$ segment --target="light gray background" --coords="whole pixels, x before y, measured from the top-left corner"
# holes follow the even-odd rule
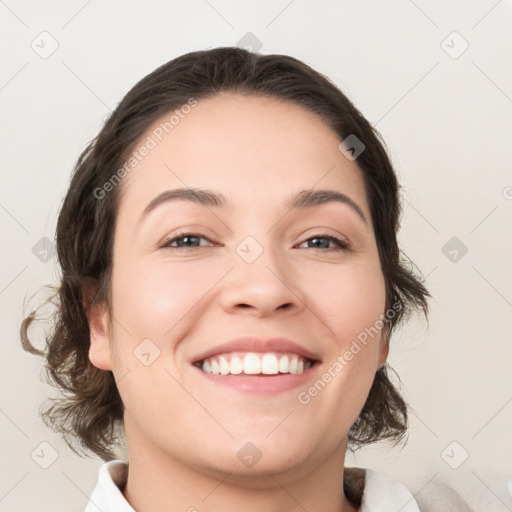
[[[1,143],[0,221],[3,242],[0,281],[0,305],[2,333],[0,425],[1,432],[0,511],[81,511],[96,481],[100,460],[80,460],[36,415],[43,398],[52,391],[40,381],[41,359],[21,351],[18,332],[22,317],[37,300],[23,306],[23,301],[45,284],[59,279],[55,257],[44,263],[32,251],[43,236],[53,240],[57,212],[63,198],[75,160],[88,141],[95,136],[106,116],[136,81],[169,59],[192,50],[236,44],[250,31],[261,41],[263,53],[285,53],[301,59],[334,80],[383,134],[404,189],[404,211],[400,239],[404,251],[426,276],[433,297],[430,327],[419,317],[393,338],[390,362],[402,378],[403,390],[412,408],[409,442],[402,450],[383,445],[367,448],[347,463],[374,468],[407,484],[422,505],[443,481],[454,487],[477,510],[504,512],[512,508],[506,485],[512,474],[512,345],[511,341],[512,285],[511,257],[512,162],[512,4],[510,0],[455,1],[397,0],[390,2],[366,1],[251,1],[219,0],[111,2],[97,0],[37,1],[0,0],[2,57],[0,73]],[[50,464],[53,450],[59,455],[46,470],[40,466]]]

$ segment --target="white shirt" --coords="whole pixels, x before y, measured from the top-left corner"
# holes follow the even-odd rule
[[[361,506],[358,512],[420,512],[417,503],[412,495],[403,484],[388,478],[373,469],[363,468],[365,472],[365,484]],[[136,512],[125,499],[120,489],[125,485],[128,474],[128,464],[121,460],[113,460],[102,464],[99,470],[98,482],[89,499],[85,512]]]

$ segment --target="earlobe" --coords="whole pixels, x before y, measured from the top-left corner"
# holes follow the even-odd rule
[[[379,349],[379,357],[378,366],[379,370],[386,362],[389,354],[389,347],[390,335],[386,327],[382,332],[382,337]]]
[[[83,305],[88,319],[90,343],[89,350],[89,359],[92,364],[98,368],[104,370],[112,370],[112,360],[111,347],[109,335],[109,321],[107,307],[104,302],[98,303],[95,299],[88,288],[87,292],[84,288],[84,298]]]

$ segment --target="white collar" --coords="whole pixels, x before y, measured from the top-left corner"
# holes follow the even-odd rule
[[[127,480],[128,472],[128,465],[125,461],[119,460],[113,460],[102,464],[99,470],[98,481],[89,499],[85,512],[136,512],[130,505],[124,497],[120,489],[123,488]]]
[[[421,512],[413,496],[403,484],[388,478],[376,471],[368,468],[360,468],[365,470],[365,483],[360,512]],[[121,491],[126,482],[128,473],[128,464],[121,460],[113,460],[102,464],[99,470],[98,482],[89,499],[85,512],[136,512],[126,500]]]
[[[363,468],[365,471],[365,483],[360,512],[420,512],[418,505],[410,491],[400,482],[393,480],[374,470],[367,468]]]

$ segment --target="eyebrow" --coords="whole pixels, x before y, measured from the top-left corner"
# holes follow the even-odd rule
[[[204,206],[210,208],[224,208],[232,206],[224,196],[220,193],[198,188],[180,188],[164,191],[149,202],[139,219],[139,223],[152,211],[160,205],[175,200],[187,200]],[[297,195],[289,199],[285,202],[286,209],[293,210],[297,209],[302,210],[310,209],[320,205],[332,202],[338,202],[349,206],[360,218],[368,226],[368,222],[362,210],[355,201],[345,194],[333,190],[325,189],[319,190],[303,190]]]

